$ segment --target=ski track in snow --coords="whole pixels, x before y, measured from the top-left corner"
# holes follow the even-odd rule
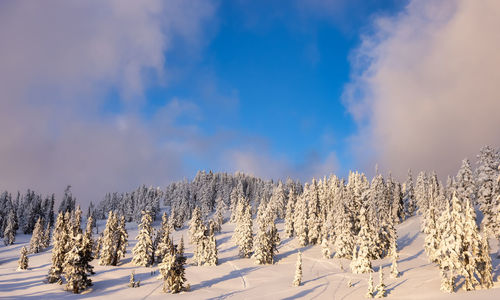
[[[239,271],[238,274],[241,279],[243,287],[243,289],[246,289],[247,285],[245,278],[245,276],[241,274],[241,270],[240,268],[235,265],[235,264],[230,261],[228,261],[228,262],[235,271]]]

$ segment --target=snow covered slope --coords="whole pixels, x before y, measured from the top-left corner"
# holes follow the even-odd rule
[[[18,235],[14,245],[0,247],[0,299],[73,299],[77,298],[116,299],[208,299],[364,299],[367,288],[368,274],[356,275],[349,272],[349,260],[322,259],[320,246],[298,247],[296,239],[284,239],[280,245],[276,265],[255,265],[253,259],[239,259],[237,248],[231,240],[234,225],[230,223],[223,224],[221,233],[217,235],[219,255],[219,265],[214,267],[201,267],[189,265],[192,254],[191,244],[186,243],[186,254],[188,258],[186,269],[186,276],[192,291],[174,295],[162,293],[162,282],[156,278],[158,274],[157,268],[137,267],[131,263],[131,250],[136,242],[137,228],[136,223],[128,223],[127,227],[130,239],[127,255],[118,266],[98,266],[97,259],[93,261],[96,273],[92,278],[94,286],[78,296],[64,290],[64,286],[43,283],[49,269],[51,256],[50,249],[41,253],[29,255],[29,269],[25,271],[16,271],[20,249],[29,242],[30,235]],[[460,290],[453,294],[440,293],[440,279],[437,267],[429,263],[423,249],[423,235],[419,232],[421,219],[414,217],[398,226],[398,247],[400,251],[399,269],[401,276],[395,280],[389,277],[390,263],[389,259],[373,261],[374,270],[383,265],[389,299],[500,299],[500,283],[496,282],[493,289],[468,292]],[[303,276],[302,285],[298,287],[292,286],[298,249],[303,252]],[[127,288],[129,276],[133,270],[141,284],[139,288]],[[174,243],[178,242],[181,236],[187,241],[187,229],[173,232]],[[496,259],[493,263],[495,281],[500,273],[500,260]],[[282,237],[283,224],[278,225]],[[379,282],[376,273],[374,279],[375,285]],[[99,228],[104,228],[104,223],[100,221]],[[353,286],[347,287],[350,279]],[[340,263],[344,266],[345,271],[341,270]]]

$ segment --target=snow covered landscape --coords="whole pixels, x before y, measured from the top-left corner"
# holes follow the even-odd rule
[[[44,0],[0,0],[0,299],[303,299],[500,299],[500,0]]]

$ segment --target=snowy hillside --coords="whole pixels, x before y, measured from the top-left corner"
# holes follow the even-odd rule
[[[292,299],[296,298],[313,299],[363,299],[367,289],[368,274],[351,274],[348,260],[323,259],[320,246],[299,247],[296,239],[283,239],[283,223],[278,224],[282,242],[274,265],[255,265],[253,259],[243,259],[238,257],[238,249],[231,239],[235,224],[225,223],[222,227],[222,232],[216,235],[219,253],[219,265],[212,267],[191,265],[192,249],[190,244],[186,242],[186,254],[188,258],[186,269],[187,282],[192,286],[190,291],[174,295],[162,293],[162,282],[157,278],[158,272],[156,267],[136,267],[131,262],[132,256],[131,251],[136,242],[137,228],[136,223],[127,223],[129,242],[127,253],[118,266],[99,266],[96,260],[92,261],[96,274],[91,277],[95,285],[78,296],[66,291],[63,285],[44,283],[50,264],[52,247],[41,253],[29,255],[29,270],[16,272],[20,249],[29,243],[30,235],[18,235],[15,244],[0,248],[0,298],[7,299],[72,299],[76,298],[115,299],[164,299],[165,297],[183,299]],[[401,276],[395,280],[389,277],[390,259],[376,260],[372,262],[375,271],[381,264],[384,268],[384,280],[387,287],[388,297],[396,299],[500,299],[500,283],[496,282],[492,289],[465,292],[460,289],[455,294],[447,294],[440,291],[440,279],[438,267],[429,263],[423,247],[424,235],[420,233],[420,218],[413,217],[398,226],[398,247],[400,251],[399,269]],[[298,287],[292,286],[298,249],[303,252],[303,274],[302,285]],[[141,286],[134,289],[127,287],[130,274],[135,269],[136,279],[141,281]],[[175,244],[182,237],[187,238],[187,226],[181,230],[172,233]],[[493,260],[495,279],[500,273],[500,260]],[[374,284],[378,284],[378,274],[374,275]],[[104,228],[104,222],[99,220],[99,228]],[[496,245],[492,245],[492,252],[496,250]],[[352,281],[352,287],[348,287],[348,281]],[[344,272],[340,267],[341,263],[344,267]],[[158,219],[154,225],[159,226]]]

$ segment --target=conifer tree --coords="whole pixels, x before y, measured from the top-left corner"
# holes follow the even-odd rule
[[[29,252],[32,253],[39,253],[43,248],[43,237],[44,233],[43,229],[42,220],[41,218],[38,218],[33,231],[32,236],[30,240],[30,248]]]
[[[72,248],[65,256],[63,267],[65,278],[67,282],[66,285],[67,290],[71,291],[76,294],[77,294],[84,290],[88,287],[92,285],[92,281],[88,276],[87,272],[89,268],[88,263],[84,258],[84,251],[82,247],[82,234],[78,234],[77,236],[73,237]]]
[[[149,267],[153,262],[153,249],[152,232],[153,230],[151,225],[152,223],[152,218],[150,212],[143,211],[141,222],[139,226],[139,233],[137,237],[137,243],[133,249],[133,257],[132,261],[135,265]]]
[[[158,234],[159,239],[155,252],[155,256],[157,257],[157,261],[162,262],[164,256],[173,251],[173,245],[172,241],[170,237],[170,226],[165,212],[162,217],[162,223],[161,228]]]
[[[370,272],[369,274],[368,287],[366,295],[367,298],[373,298],[374,296],[374,291],[375,293],[374,287],[373,276],[373,272]]]
[[[46,222],[45,230],[43,232],[42,244],[42,248],[47,248],[50,246],[51,230],[50,223],[48,222]]]
[[[217,244],[214,232],[210,230],[209,230],[208,234],[209,235],[204,238],[203,242],[204,244],[203,249],[204,251],[203,255],[204,265],[212,266],[216,266],[218,263],[218,257]]]
[[[186,259],[182,253],[174,251],[168,255],[164,255],[162,262],[158,266],[160,272],[159,279],[163,280],[163,291],[166,292],[177,293],[181,291],[186,289],[184,285],[186,281],[185,275],[185,271],[184,266]]]
[[[478,166],[476,170],[477,201],[484,216],[482,223],[482,227],[486,228],[488,233],[493,234],[495,233],[495,224],[497,223],[495,219],[498,215],[498,206],[499,204],[495,195],[495,183],[498,177],[500,161],[500,152],[497,150],[489,146],[485,146],[480,150],[480,154],[478,156]],[[500,232],[495,238],[500,238]]]
[[[309,243],[314,244],[321,244],[321,231],[322,226],[321,221],[321,209],[317,182],[314,178],[311,184],[306,192],[306,196],[308,199],[308,217],[307,221],[308,235],[308,239]]]
[[[399,257],[397,249],[397,244],[395,240],[391,243],[392,265],[391,263],[391,277],[394,278],[398,278],[399,276],[398,266],[397,261]]]
[[[193,246],[194,250],[193,259],[197,265],[203,265],[203,245],[204,247],[203,241],[205,237],[205,233],[206,227],[203,223],[199,207],[197,207],[193,210],[192,217],[190,222],[189,231],[189,235],[190,241]]]
[[[69,241],[69,235],[66,224],[67,220],[65,217],[63,212],[60,212],[57,217],[53,235],[52,263],[52,265],[49,271],[47,279],[49,283],[53,283],[57,282],[61,284],[62,282],[61,275],[63,271],[63,265],[65,260],[65,256],[67,251],[66,248]]]
[[[477,259],[477,265],[481,286],[486,289],[493,288],[492,264],[490,254],[490,249],[488,241],[488,235],[483,232],[481,240],[481,250],[478,258]]]
[[[294,236],[294,227],[295,203],[297,198],[293,186],[289,192],[289,197],[286,208],[285,215],[285,223],[284,228],[285,226],[285,237],[289,238],[293,236]]]
[[[438,220],[435,207],[435,201],[432,206],[431,204],[424,214],[422,231],[427,235],[425,237],[424,248],[430,262],[439,263],[438,257],[437,255],[437,251],[440,246],[440,238],[441,240],[440,231],[438,228]]]
[[[407,218],[413,216],[416,210],[416,205],[414,188],[413,183],[413,178],[412,173],[410,168],[408,171],[408,176],[406,181],[404,185],[404,189],[405,209],[405,213]]]
[[[184,239],[182,235],[179,243],[179,246],[177,250],[177,253],[180,255],[184,255]]]
[[[18,261],[18,270],[26,270],[28,267],[28,255],[27,257],[28,252],[26,248],[26,247],[23,246],[20,253],[20,257]]]
[[[91,214],[87,220],[86,227],[86,229],[82,239],[82,262],[85,267],[85,270],[87,273],[94,274],[93,267],[90,263],[94,258],[94,252],[93,254],[95,242],[92,235],[93,223],[93,218]]]
[[[135,271],[132,271],[131,275],[130,276],[129,284],[128,286],[132,288],[135,288],[140,287],[140,281],[135,281]]]
[[[308,225],[307,221],[308,217],[308,209],[307,202],[306,193],[304,193],[298,197],[294,212],[295,216],[294,222],[294,226],[295,236],[297,237],[300,246],[306,246],[308,243]],[[308,184],[306,184],[305,189],[308,190]]]
[[[7,222],[3,233],[4,235],[4,244],[7,246],[12,244],[15,242],[16,230],[16,226],[15,215],[13,211],[10,211],[10,212],[7,218]]]
[[[386,287],[383,281],[383,269],[382,264],[379,268],[379,283],[377,286],[377,291],[376,298],[382,298],[386,296],[386,291],[385,287]]]
[[[126,253],[126,249],[128,245],[128,233],[126,229],[125,217],[122,215],[120,218],[120,223],[119,221],[117,228],[116,226],[116,231],[113,235],[115,245],[113,249],[114,249],[113,258],[111,262],[111,265],[116,266],[119,262],[125,255]]]
[[[245,201],[240,200],[238,204],[238,214],[236,218],[236,222],[237,222],[234,234],[235,243],[238,245],[239,251],[239,256],[246,258],[250,257],[252,251],[253,243],[253,225],[250,205]]]
[[[117,230],[118,224],[116,215],[110,210],[108,217],[105,228],[100,239],[100,246],[99,265],[111,265],[115,259],[116,251],[116,240],[115,238]]]
[[[353,251],[354,256],[351,262],[351,269],[353,273],[358,274],[370,272],[372,271],[371,260],[374,256],[373,252],[376,247],[375,243],[373,239],[373,231],[371,230],[371,226],[368,222],[367,217],[367,213],[366,209],[362,206],[360,213],[360,224],[361,228],[359,232],[357,237],[357,241]]]
[[[335,252],[335,258],[343,258],[352,259],[353,250],[355,245],[354,222],[353,217],[347,206],[348,205],[343,204],[341,209],[337,218],[337,223],[335,227],[336,235],[334,246]]]
[[[302,255],[300,251],[299,251],[297,256],[296,269],[293,284],[295,286],[299,286],[301,285],[302,277]]]

